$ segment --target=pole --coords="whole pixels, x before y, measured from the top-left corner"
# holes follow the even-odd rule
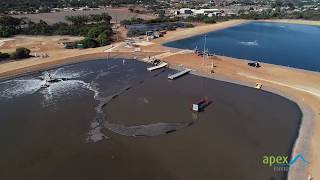
[[[204,54],[206,50],[206,36],[205,34],[204,45]]]
[[[203,50],[203,62],[205,60],[206,50],[207,39],[207,35],[204,35],[204,39]]]

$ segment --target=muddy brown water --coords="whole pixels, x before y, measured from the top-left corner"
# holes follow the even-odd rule
[[[189,74],[173,81],[167,80],[167,75],[176,71],[172,70],[151,72],[146,71],[147,64],[132,60],[124,60],[98,60],[70,65],[48,71],[55,76],[72,78],[71,81],[53,85],[48,89],[39,88],[41,81],[37,79],[46,73],[38,73],[6,81],[0,83],[0,179],[29,179],[66,180],[75,179],[79,180],[100,179],[157,179],[161,180],[216,179],[227,180],[240,179],[253,180],[286,179],[286,172],[274,172],[273,168],[262,164],[262,157],[267,154],[290,155],[293,143],[296,138],[301,118],[301,112],[296,104],[280,96],[264,91],[200,77]],[[97,116],[97,107],[105,98],[122,90],[123,92],[103,106],[101,125],[105,123],[120,124],[127,127],[157,123],[175,123],[194,122],[192,125],[167,134],[151,137],[130,137],[115,133],[104,127],[101,131],[108,137],[95,143],[87,141],[90,126]],[[200,113],[192,113],[191,104],[204,97],[209,99],[213,102]]]

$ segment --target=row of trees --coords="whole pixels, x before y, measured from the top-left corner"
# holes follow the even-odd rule
[[[14,59],[16,60],[20,59],[29,58],[30,56],[30,50],[26,48],[20,47],[22,48],[17,48],[16,51],[9,54],[10,53],[4,53],[0,52],[0,61],[2,61],[10,59]]]
[[[167,17],[158,17],[160,18],[156,18],[147,20],[140,18],[133,18],[126,20],[121,21],[120,23],[121,25],[125,25],[142,24],[149,24],[162,23],[175,22],[180,21],[180,18],[178,17],[171,18]]]
[[[96,23],[100,23],[102,22],[108,24],[110,24],[110,22],[112,18],[108,13],[103,13],[101,14],[92,14],[88,15],[70,16],[66,16],[65,19],[69,22],[76,26],[83,25],[84,25],[90,22]]]
[[[129,20],[126,20],[119,22],[123,25],[127,27],[128,31],[127,36],[131,37],[136,36],[145,35],[146,31],[163,31],[161,30],[171,31],[175,30],[178,28],[189,28],[194,26],[190,23],[183,22],[179,22],[181,18],[176,17],[176,18],[161,17],[156,19],[146,20],[138,18],[133,18]]]
[[[184,19],[185,21],[190,22],[200,22],[208,24],[211,24],[216,23],[216,17],[209,17],[205,15],[198,15],[194,16],[189,16]]]
[[[261,12],[253,12],[245,13],[239,12],[240,14],[240,18],[247,19],[272,19],[276,18],[281,19],[299,19],[316,20],[320,20],[320,10],[311,10],[291,12],[290,13],[288,12],[282,11],[279,9],[278,9],[274,11],[272,10],[265,10]]]
[[[205,15],[198,15],[194,16],[189,16],[185,18],[183,17],[175,17],[171,18],[167,17],[161,17],[153,19],[147,20],[146,20],[139,18],[134,18],[127,20],[120,21],[121,25],[126,25],[141,24],[152,24],[161,23],[176,22],[180,21],[191,22],[195,22],[212,23],[216,23],[217,18],[215,17],[209,17]]]

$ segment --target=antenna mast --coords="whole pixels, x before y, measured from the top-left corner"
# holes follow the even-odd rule
[[[207,35],[205,35],[204,44],[203,57],[203,59],[205,59],[206,51],[206,39]]]

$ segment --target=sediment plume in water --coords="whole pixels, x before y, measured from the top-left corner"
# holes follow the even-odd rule
[[[194,122],[190,122],[172,123],[158,123],[142,125],[134,126],[127,126],[119,124],[114,124],[107,122],[104,125],[106,128],[115,133],[120,134],[126,136],[136,137],[139,136],[149,136],[149,137],[167,134],[172,133],[183,128],[193,125]]]
[[[98,103],[95,108],[96,116],[90,124],[89,130],[86,142],[98,142],[104,139],[109,139],[102,131],[105,128],[113,132],[121,135],[134,137],[141,136],[156,136],[170,133],[192,125],[190,122],[163,123],[145,124],[134,126],[126,126],[122,124],[116,124],[108,122],[103,111],[110,102],[125,92],[130,90],[135,87],[143,84],[147,80],[145,79],[138,80],[135,84],[130,85],[128,80],[126,79],[123,86],[114,94],[104,97],[100,92],[98,80],[106,76],[110,75],[111,71],[119,66],[113,65],[104,70],[101,70],[93,79],[91,82],[86,82],[80,79],[92,73],[93,72],[79,71],[75,71],[62,67],[57,69],[44,72],[38,77],[16,79],[0,82],[8,87],[0,93],[0,97],[7,98],[11,98],[29,95],[39,92],[43,97],[42,106],[46,107],[54,105],[59,99],[62,96],[67,94],[76,92],[80,88],[93,92],[93,97]],[[44,82],[47,77],[65,79],[65,80],[52,83],[47,87],[43,87]],[[154,78],[167,70],[162,70],[148,78]],[[134,68],[132,68],[127,70],[134,73]]]
[[[95,120],[91,124],[91,129],[88,134],[87,142],[97,142],[104,139],[107,139],[108,137],[102,133],[102,127],[106,128],[114,133],[126,136],[134,137],[143,136],[151,136],[149,137],[167,134],[171,133],[186,127],[190,126],[195,122],[187,122],[165,123],[161,123],[145,124],[134,126],[127,126],[120,124],[111,123],[106,119],[104,114],[103,109],[116,98],[125,92],[135,87],[143,84],[146,80],[140,80],[134,85],[128,85],[120,90],[116,93],[110,96],[106,97],[101,97],[98,89],[93,85],[97,83],[93,82],[90,83],[89,89],[95,92],[94,98],[99,102],[95,109],[97,113]],[[97,80],[104,75],[109,74],[104,72],[98,74],[95,80]],[[154,74],[153,77],[156,77],[167,70],[163,70],[158,73]]]

